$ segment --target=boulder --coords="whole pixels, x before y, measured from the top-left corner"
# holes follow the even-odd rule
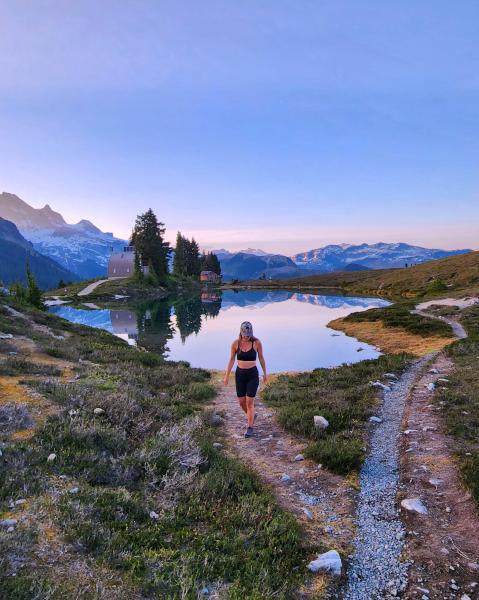
[[[293,458],[294,462],[299,462],[304,460],[304,455],[302,454],[298,454]]]
[[[439,370],[436,368],[431,368],[429,371],[429,373],[434,374],[439,374]]]
[[[284,482],[290,481],[290,476],[284,473],[284,474],[281,475],[280,480]]]
[[[215,442],[212,444],[213,448],[217,449],[221,449],[222,448],[222,444],[218,442]]]
[[[96,408],[95,408],[93,412],[94,412],[95,415],[99,415],[104,414],[105,410],[99,407],[98,407]]]
[[[329,426],[329,422],[328,421],[325,417],[316,415],[314,417],[314,425],[316,429],[320,430],[324,430]]]
[[[417,498],[406,498],[401,501],[401,507],[410,512],[414,512],[418,514],[422,514],[424,515],[428,513],[427,508],[421,500]]]
[[[332,550],[323,554],[319,554],[317,559],[309,563],[307,567],[311,572],[315,573],[319,571],[323,571],[328,572],[336,576],[341,576],[342,563],[341,558],[339,554],[336,550]]]

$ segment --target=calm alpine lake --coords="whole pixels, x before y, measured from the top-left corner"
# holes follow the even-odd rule
[[[128,341],[160,354],[172,360],[185,360],[195,367],[224,369],[228,360],[230,343],[237,337],[241,321],[248,320],[252,322],[255,335],[262,340],[269,372],[309,370],[319,367],[330,367],[376,357],[380,354],[371,346],[328,328],[327,322],[361,310],[388,305],[387,301],[376,298],[352,297],[296,293],[287,291],[229,291],[209,292],[193,298],[157,300],[136,308],[102,309],[91,305],[76,309],[66,304],[49,307],[51,312],[70,321],[104,329]]]

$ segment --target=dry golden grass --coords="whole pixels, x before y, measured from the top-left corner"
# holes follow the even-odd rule
[[[418,336],[407,332],[399,328],[391,328],[385,327],[381,321],[348,322],[341,318],[330,322],[327,326],[333,329],[338,330],[367,343],[371,344],[380,348],[382,352],[399,354],[404,352],[413,354],[417,356],[422,356],[434,351],[440,350],[455,340],[455,338],[434,336],[426,337]]]

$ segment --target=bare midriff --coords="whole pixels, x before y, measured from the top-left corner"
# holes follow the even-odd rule
[[[256,361],[249,361],[237,360],[237,366],[242,369],[247,369],[252,368],[256,366]]]

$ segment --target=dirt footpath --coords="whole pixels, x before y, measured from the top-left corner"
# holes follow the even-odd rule
[[[440,354],[431,367],[440,373],[430,373],[428,369],[414,387],[407,403],[403,423],[400,500],[405,497],[418,498],[427,506],[428,515],[420,515],[402,511],[407,530],[407,557],[414,561],[409,570],[409,585],[404,598],[415,598],[445,599],[453,598],[479,598],[479,518],[473,499],[461,482],[457,466],[454,460],[453,439],[446,436],[443,430],[437,404],[433,404],[433,392],[427,389],[427,384],[434,382],[438,385],[448,385],[437,380],[447,377],[454,365],[444,354]]]

